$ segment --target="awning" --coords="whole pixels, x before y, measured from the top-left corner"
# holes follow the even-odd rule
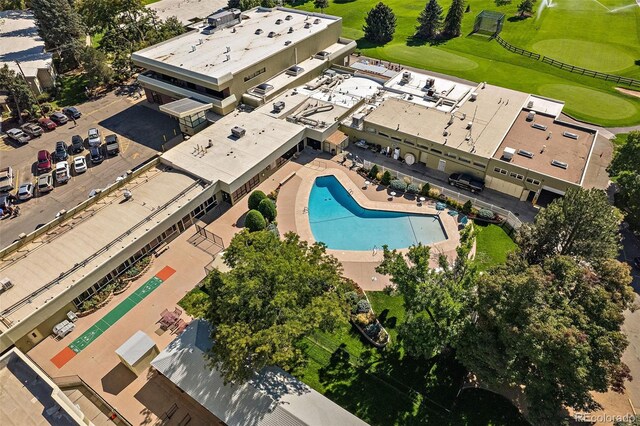
[[[340,146],[347,138],[346,134],[338,130],[337,130],[329,136],[326,140],[329,144],[336,146]]]
[[[213,104],[209,103],[205,103],[192,98],[185,98],[164,104],[159,107],[160,111],[177,118],[183,118],[189,116],[211,109]]]

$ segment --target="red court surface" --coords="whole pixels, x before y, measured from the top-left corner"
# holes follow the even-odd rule
[[[76,356],[76,352],[74,352],[70,347],[66,347],[51,359],[52,363],[58,368],[60,368],[63,366],[74,357]]]
[[[175,273],[176,271],[172,268],[166,265],[163,269],[158,272],[155,276],[163,281],[165,281]]]

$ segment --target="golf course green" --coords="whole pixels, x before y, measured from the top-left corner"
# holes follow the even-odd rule
[[[628,126],[640,124],[640,98],[620,93],[615,83],[571,73],[541,62],[512,53],[484,35],[470,35],[476,15],[483,10],[501,11],[507,16],[501,36],[511,44],[569,64],[605,73],[640,79],[640,7],[632,0],[537,0],[534,16],[520,20],[517,15],[518,0],[504,6],[497,6],[493,0],[466,0],[471,9],[464,17],[461,37],[434,44],[412,41],[417,17],[427,1],[383,0],[394,12],[397,18],[395,37],[391,42],[381,46],[373,45],[364,39],[363,25],[366,14],[380,0],[330,0],[329,5],[323,12],[343,17],[343,36],[358,40],[358,47],[363,55],[456,76],[474,81],[486,81],[493,84],[566,101],[565,112],[577,119],[605,126]],[[311,11],[315,11],[312,0],[300,0],[296,7]],[[440,0],[445,13],[452,0]]]

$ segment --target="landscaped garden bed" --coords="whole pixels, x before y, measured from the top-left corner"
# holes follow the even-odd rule
[[[351,322],[370,344],[378,348],[384,348],[390,341],[390,337],[388,332],[384,328],[377,318],[365,293],[359,287],[355,286],[355,289],[347,294],[347,298],[351,311]]]

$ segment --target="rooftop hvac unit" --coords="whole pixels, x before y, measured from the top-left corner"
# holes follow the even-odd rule
[[[563,136],[565,136],[565,137],[577,140],[578,139],[578,135],[577,134],[565,131],[564,133],[563,131]]]
[[[294,32],[294,31],[293,27],[289,27],[288,32],[289,34]]]
[[[568,168],[568,164],[564,162],[557,160],[553,159],[551,163],[552,165],[563,169],[567,169]]]
[[[286,46],[290,45],[292,42],[290,40],[286,40],[284,44]]]
[[[286,15],[285,20],[290,21],[288,20],[292,20],[293,16],[292,18],[292,15]]]
[[[229,9],[231,10],[222,11],[211,15],[207,17],[207,24],[215,29],[226,27],[240,22],[241,12],[237,9]]]
[[[505,161],[510,161],[513,157],[516,152],[516,150],[512,148],[506,146],[503,152],[502,159],[507,160]]]
[[[545,131],[547,130],[547,126],[542,124],[537,123],[533,123],[531,126],[531,127],[536,129]]]
[[[285,106],[285,102],[283,101],[279,101],[274,103],[273,104],[273,110],[276,112],[280,112],[284,110]]]
[[[354,114],[352,117],[352,127],[360,127],[363,123],[364,119],[364,115],[362,114]]]
[[[535,120],[536,114],[536,112],[534,111],[530,111],[527,116],[526,119],[527,121],[531,121]]]
[[[520,149],[519,151],[518,149],[518,154],[525,157],[529,158],[533,158],[534,156],[534,154],[532,152]]]
[[[304,28],[307,29],[309,29],[311,27],[311,23],[307,22],[304,24]]]
[[[527,108],[529,109],[533,108],[534,104],[534,102],[533,101],[529,101],[527,104]]]
[[[408,83],[411,81],[411,72],[407,71],[402,72],[402,76],[401,83],[407,84]]]
[[[429,89],[433,87],[435,83],[435,79],[431,78],[428,78],[425,83],[424,89]]]
[[[268,33],[268,37],[270,38],[274,38],[276,35],[276,33],[272,31]]]
[[[318,18],[317,18],[312,22],[315,24],[320,24],[321,22],[322,21]]]
[[[473,125],[473,121],[472,123],[471,121],[467,123],[466,129],[471,129]]]
[[[238,126],[234,126],[231,130],[232,135],[237,138],[241,138],[242,137],[246,134],[246,130],[243,128]]]
[[[256,28],[255,34],[258,35],[262,34],[263,32],[263,30],[259,28],[257,30]]]
[[[469,99],[471,100],[469,101],[476,101],[478,96],[478,93],[474,92],[472,92]]]
[[[6,277],[0,280],[0,292],[4,292],[13,287],[13,283],[11,281],[8,277]]]
[[[337,72],[335,70],[331,69],[328,69],[322,73],[326,76],[331,77],[333,77],[337,75]]]
[[[277,19],[275,23],[277,25],[283,24],[281,23],[283,22],[282,19]]]

